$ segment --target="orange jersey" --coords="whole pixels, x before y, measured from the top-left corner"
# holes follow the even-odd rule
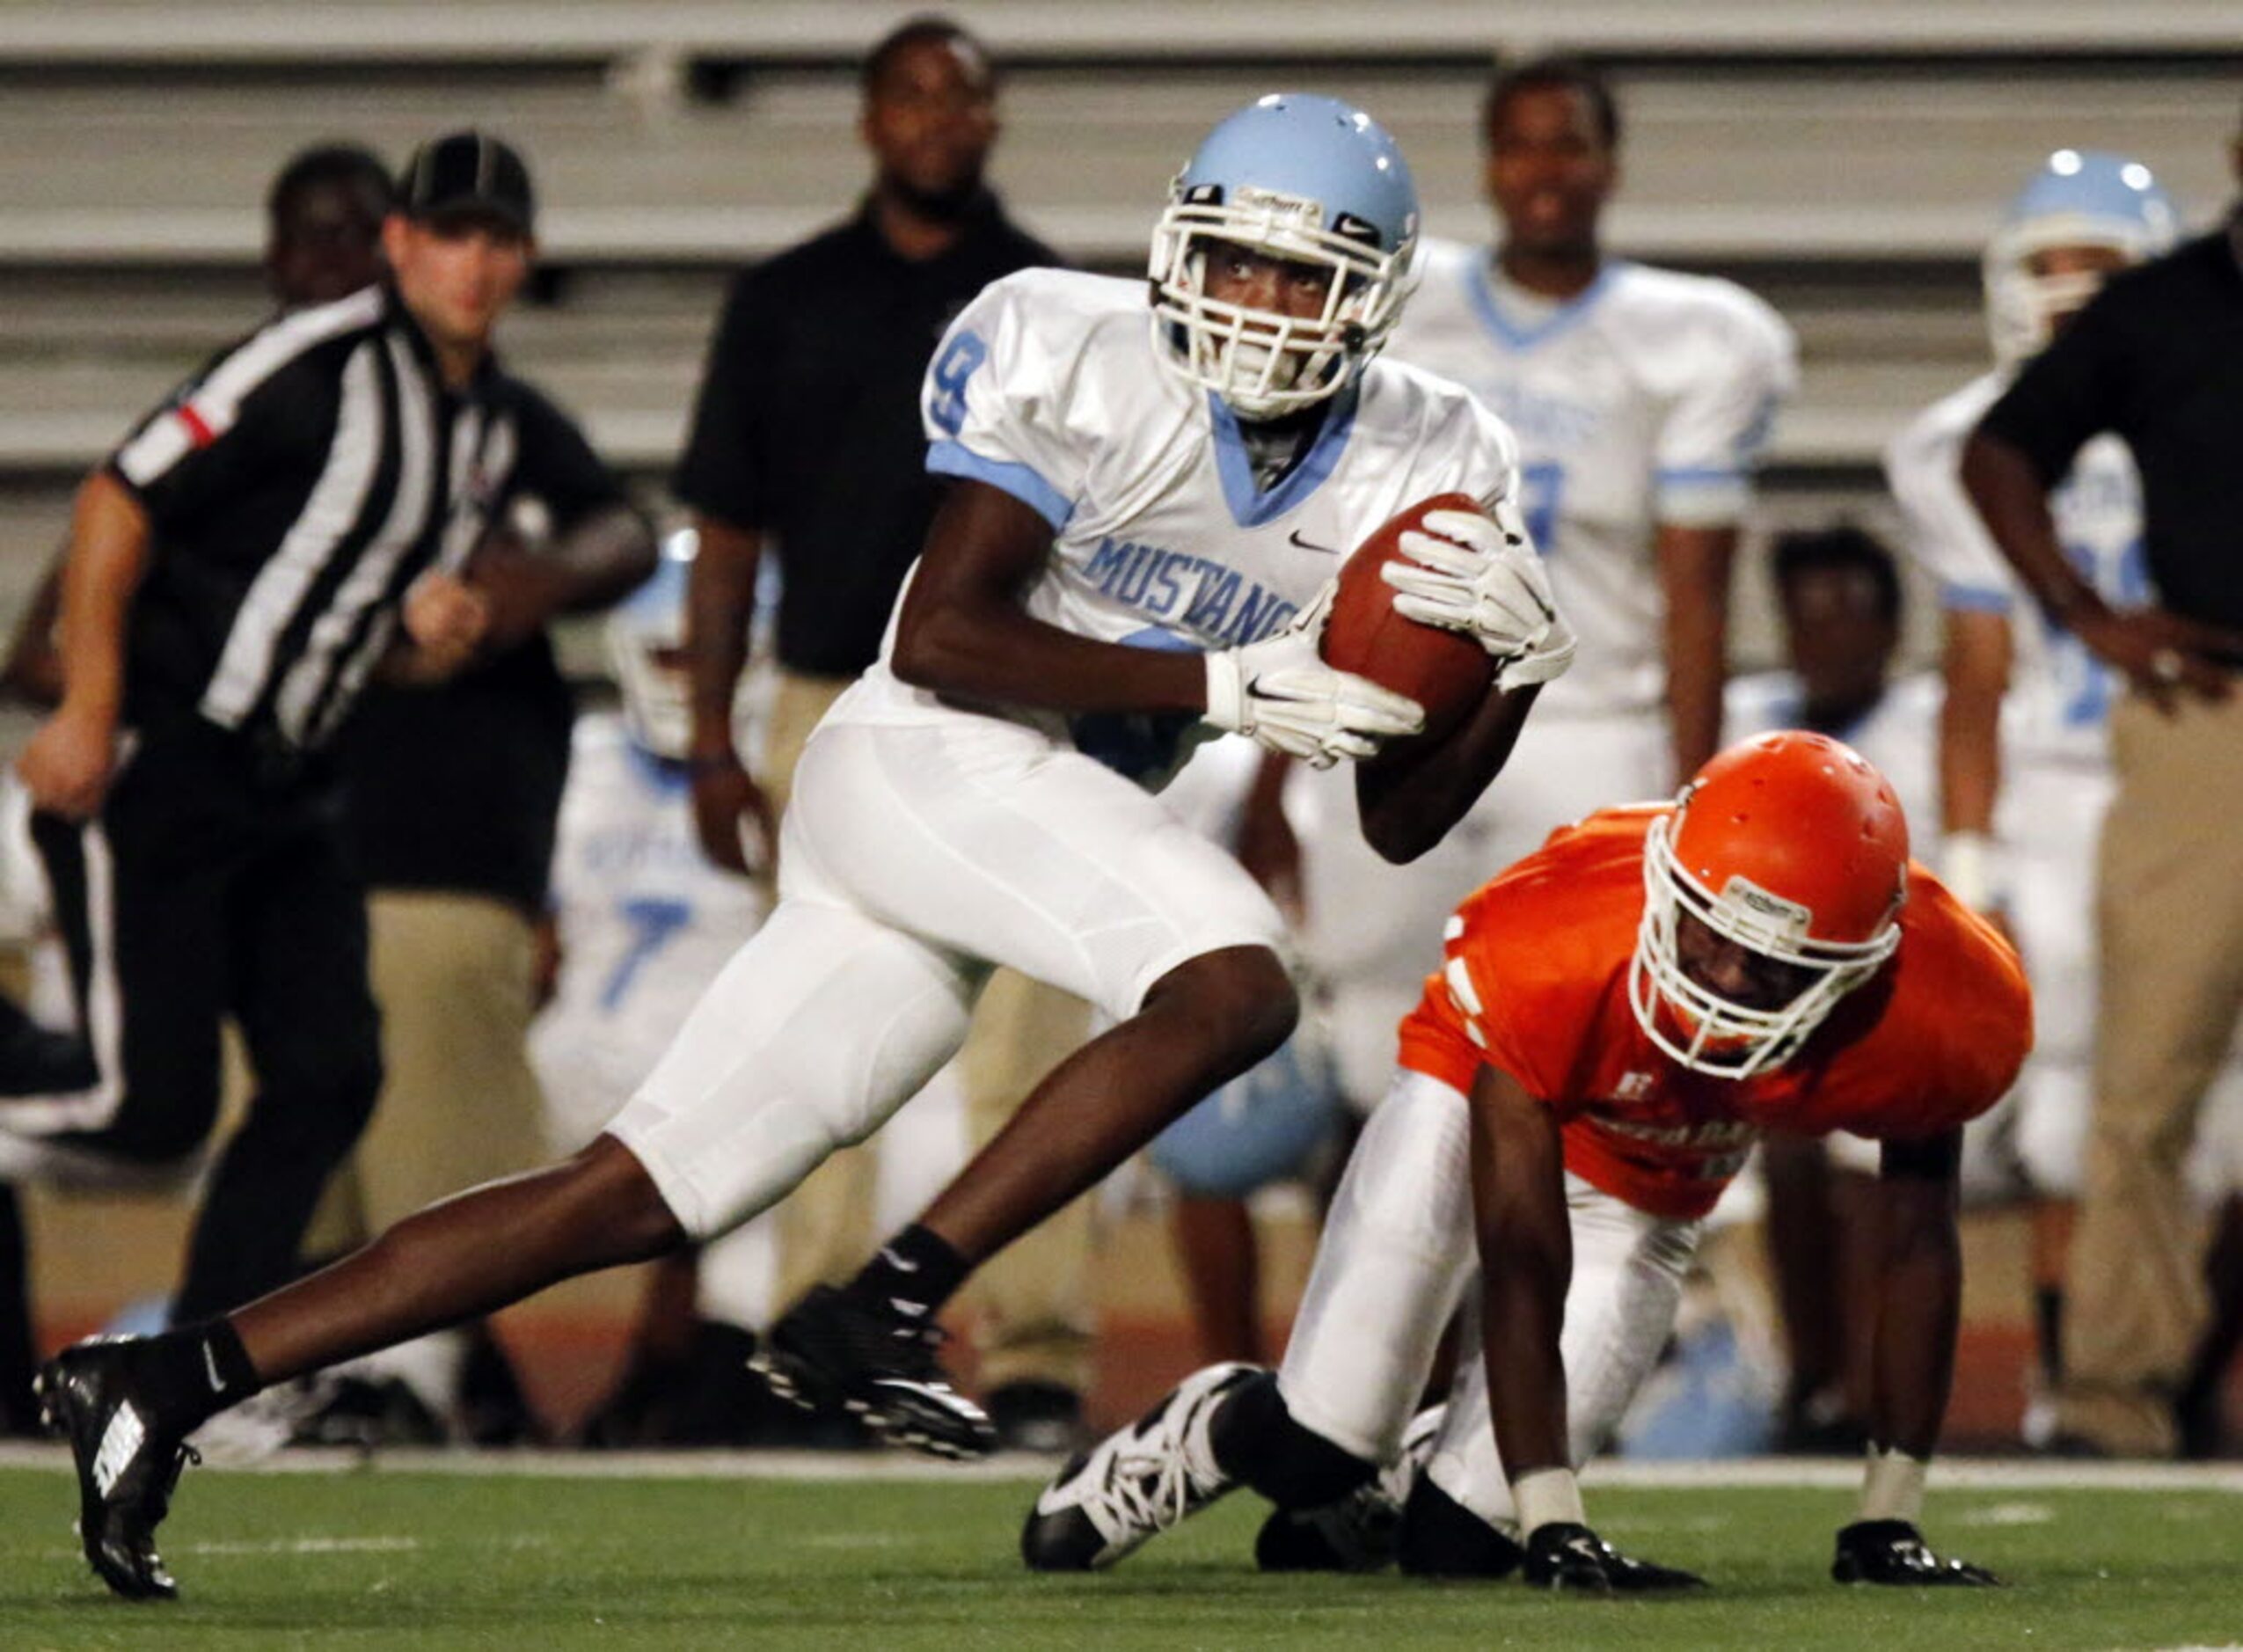
[[[1691,1071],[1666,1056],[1640,1029],[1629,1001],[1627,976],[1644,904],[1643,838],[1662,807],[1606,809],[1552,836],[1545,847],[1475,891],[1449,922],[1444,966],[1401,1027],[1400,1063],[1468,1093],[1481,1064],[1494,1065],[1561,1114],[1567,1167],[1596,1187],[1654,1216],[1688,1220],[1709,1211],[1764,1129],[1908,1139],[1941,1134],[1986,1111],[2008,1090],[2032,1042],[2030,993],[2013,949],[1919,866],[1912,864],[1898,952],[1880,975],[1843,999],[1789,1064],[1740,1081]]]

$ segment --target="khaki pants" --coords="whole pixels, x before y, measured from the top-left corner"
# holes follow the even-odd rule
[[[2221,705],[2190,702],[2169,720],[2132,696],[2114,712],[2111,739],[2119,788],[2104,830],[2099,861],[2100,990],[2093,1106],[2079,1217],[2070,1260],[2059,1427],[2115,1453],[2170,1455],[2177,1445],[2171,1407],[2206,1318],[2201,1228],[2183,1171],[2205,1093],[2228,1048],[2243,997],[2243,694]]]
[[[982,1388],[1035,1378],[1081,1390],[1088,1386],[1091,1334],[1089,1287],[1092,1209],[1087,1198],[1066,1209],[980,1269],[967,1296],[978,1319]],[[1090,1010],[1081,1000],[1002,969],[984,990],[959,1060],[972,1146],[977,1149],[993,1137],[1042,1077],[1085,1041]],[[816,1283],[843,1282],[861,1268],[881,1236],[871,1232],[877,1167],[878,1140],[834,1153],[778,1205],[777,1312],[783,1312]],[[780,673],[759,778],[777,812],[784,811],[803,744],[850,681]]]
[[[533,932],[530,919],[512,904],[489,897],[449,892],[384,891],[369,896],[370,985],[381,1010],[384,1085],[372,1121],[347,1165],[334,1175],[305,1246],[314,1258],[356,1246],[425,1205],[471,1186],[534,1167],[545,1160],[543,1096],[526,1056],[525,1039],[532,1012]]]

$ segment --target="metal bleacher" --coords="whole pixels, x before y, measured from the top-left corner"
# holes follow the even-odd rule
[[[1472,112],[1496,45],[1578,48],[1610,63],[1626,100],[1627,176],[1608,230],[1619,252],[1737,276],[1779,304],[1802,335],[1803,393],[1779,428],[1771,491],[1777,515],[1808,516],[1844,504],[1874,512],[1874,455],[1900,419],[1981,365],[1976,256],[1998,204],[2042,152],[2066,143],[2122,149],[2147,159],[2201,220],[2227,197],[2224,143],[2234,127],[2243,40],[2234,0],[1965,1],[1830,7],[1795,0],[1576,0],[1568,7],[1435,0],[1206,5],[1189,0],[968,0],[951,10],[983,32],[1009,64],[997,179],[1020,218],[1085,263],[1134,267],[1167,177],[1214,114],[1275,84],[1341,91],[1388,120],[1411,154],[1435,233],[1483,235]],[[173,378],[257,316],[260,195],[274,164],[304,142],[348,135],[396,158],[428,132],[472,121],[518,141],[539,175],[546,278],[504,335],[509,358],[578,411],[605,452],[652,483],[677,449],[708,327],[728,272],[836,217],[861,187],[865,164],[854,135],[856,56],[906,9],[851,0],[679,4],[619,0],[264,0],[195,4],[0,1],[0,606],[47,552],[75,476]]]

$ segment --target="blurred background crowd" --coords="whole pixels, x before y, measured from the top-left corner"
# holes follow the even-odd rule
[[[444,292],[384,252],[384,218],[471,225],[486,346],[551,401],[540,459],[463,567],[490,617],[470,660],[442,682],[370,686],[333,749],[347,864],[366,888],[366,959],[381,1018],[378,1099],[230,1003],[222,1116],[58,1159],[34,1111],[69,1072],[74,999],[16,791],[0,883],[21,1020],[1,1027],[0,1129],[0,1421],[27,1432],[31,1351],[103,1327],[223,1308],[445,1194],[581,1144],[631,1092],[700,989],[769,910],[774,825],[809,727],[873,654],[936,493],[923,469],[919,389],[941,328],[988,280],[1046,262],[1134,274],[1169,176],[1211,119],[1263,90],[1328,91],[1373,112],[1405,144],[1427,207],[1427,281],[1476,294],[1485,339],[1449,362],[1430,323],[1393,347],[1480,391],[1522,433],[1534,536],[1587,601],[1629,607],[1648,653],[1630,683],[1583,678],[1545,704],[1491,813],[1401,899],[1364,910],[1349,817],[1329,790],[1231,741],[1196,759],[1170,796],[1282,895],[1318,1016],[1277,1058],[1183,1121],[1129,1171],[986,1269],[957,1317],[968,1370],[1009,1444],[1062,1450],[1208,1361],[1278,1349],[1326,1190],[1391,1061],[1391,1028],[1434,961],[1445,905],[1601,796],[1532,783],[1605,740],[1635,793],[1665,792],[1727,737],[1799,725],[1853,741],[1894,779],[1922,857],[2020,941],[2039,995],[2042,1058],[1973,1142],[1967,1314],[1951,1445],[2218,1455],[2243,1294],[2243,1107],[2222,1073],[2151,1119],[2124,1120],[2096,1093],[2095,854],[2112,782],[2103,726],[2127,684],[2018,593],[1970,515],[1959,458],[1976,417],[2115,270],[2165,254],[2232,212],[2241,51],[2193,6],[1862,8],[1863,23],[1807,4],[1654,8],[1585,0],[1559,22],[1513,5],[970,4],[937,18],[873,4],[427,4],[88,7],[11,0],[0,58],[11,162],[0,197],[0,596],[13,610],[6,746],[19,750],[58,696],[56,566],[78,486],[200,361],[269,317],[393,280],[417,316]],[[251,1441],[854,1446],[769,1398],[744,1366],[757,1334],[812,1284],[844,1278],[1092,1027],[1086,1005],[1001,977],[960,1057],[888,1129],[700,1254],[586,1283],[259,1402]],[[1770,1142],[1723,1211],[1669,1361],[1629,1420],[1620,1449],[1655,1456],[1858,1448],[1867,1384],[1847,1289],[1863,1165],[1841,1144]],[[2148,601],[2131,466],[2086,450],[2057,510],[2067,550],[2113,603]],[[1599,319],[1600,295],[1637,261],[1708,279],[1688,290],[1738,333],[1693,354]],[[2115,1257],[2154,1254],[2144,1369],[2066,1318],[2067,1281],[2139,1294]],[[2055,1420],[2069,1352],[2149,1399],[2100,1430]],[[2070,1243],[2091,1157],[2147,1225],[2106,1217],[2084,1262]],[[272,1103],[292,1059],[323,1111]],[[1735,459],[1717,473],[1691,458],[1691,419]],[[2203,1015],[2225,1048],[2235,982],[2223,976]],[[1593,423],[1568,422],[1568,386],[1594,382]],[[2243,307],[2208,347],[2243,349]]]

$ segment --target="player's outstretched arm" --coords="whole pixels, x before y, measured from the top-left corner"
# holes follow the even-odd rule
[[[1666,694],[1677,786],[1684,781],[1720,749],[1733,562],[1739,535],[1735,525],[1701,528],[1662,523],[1656,530],[1656,555],[1662,595]]]
[[[696,834],[705,855],[716,866],[743,874],[750,871],[747,841],[775,844],[777,820],[771,799],[744,766],[734,739],[734,710],[740,680],[747,664],[763,544],[761,533],[704,514],[695,518],[698,548],[689,573],[685,609],[685,640],[691,726],[688,752]]]
[[[1694,1575],[1632,1559],[1607,1544],[1587,1524],[1569,1451],[1565,1373],[1560,1338],[1572,1268],[1571,1231],[1564,1196],[1562,1148],[1557,1116],[1507,1072],[1484,1066],[1473,1087],[1472,1140],[1473,1198],[1483,1282],[1483,1333],[1490,1406],[1499,1453],[1510,1482],[1526,1553],[1522,1573],[1530,1584],[1548,1589],[1605,1593],[1688,1588],[1702,1583]]]
[[[1918,1528],[1926,1470],[1944,1415],[1951,1383],[1962,1290],[1962,1261],[1956,1219],[1962,1131],[1955,1129],[1919,1142],[1887,1141],[1874,1209],[1881,1250],[1874,1302],[1872,1436],[1859,1518],[1838,1532],[1832,1575],[1838,1582],[1893,1584],[1989,1585],[1998,1581],[1990,1571],[1959,1560],[1940,1558],[1925,1544]]]
[[[74,512],[71,543],[63,568],[59,651],[63,681],[61,703],[33,735],[17,762],[35,806],[69,819],[84,819],[99,812],[113,777],[124,695],[124,643],[132,606],[150,559],[152,531],[146,509],[123,484],[106,470],[94,472],[80,488]]]

